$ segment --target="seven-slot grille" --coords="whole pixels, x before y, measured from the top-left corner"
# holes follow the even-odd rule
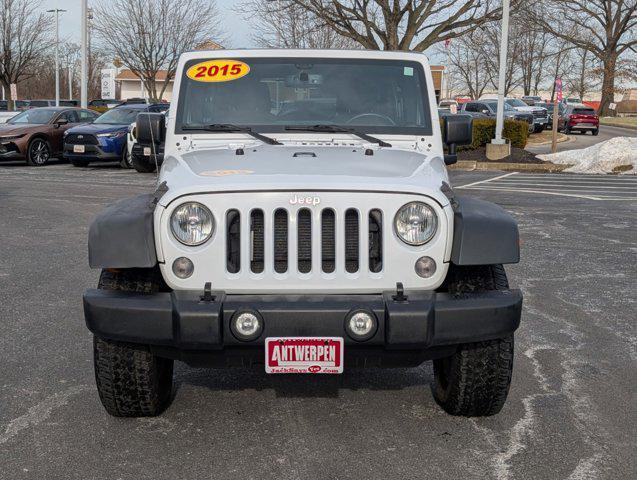
[[[64,142],[69,144],[88,145],[98,145],[99,143],[97,139],[94,135],[90,134],[78,134],[70,133],[64,138]]]
[[[545,109],[540,109],[538,110],[534,110],[533,113],[534,117],[537,118],[543,118],[547,117],[547,110]]]
[[[373,273],[381,272],[383,259],[382,246],[383,217],[379,209],[371,209],[365,212],[352,208],[336,211],[332,208],[316,209],[302,208],[295,212],[279,208],[271,212],[256,208],[246,212],[233,209],[227,211],[225,224],[226,266],[227,271],[234,274],[246,271],[259,274],[268,269],[278,274],[291,273],[307,274],[314,271],[321,271],[328,274],[336,272],[358,273],[364,269]],[[266,228],[265,221],[271,222],[271,228]],[[266,238],[266,231],[271,232],[270,238]]]

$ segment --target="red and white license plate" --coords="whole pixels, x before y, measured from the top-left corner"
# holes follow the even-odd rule
[[[83,145],[74,145],[73,148],[73,152],[76,153],[85,153],[85,146]]]
[[[265,352],[266,356],[265,363],[266,373],[274,374],[285,373],[300,373],[339,374],[343,372],[344,345],[343,337],[270,337],[265,339]]]

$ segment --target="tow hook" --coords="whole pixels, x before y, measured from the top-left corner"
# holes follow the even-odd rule
[[[408,295],[407,297],[404,293],[404,288],[402,283],[398,282],[396,285],[396,294],[392,296],[392,299],[397,302],[404,302],[408,300]]]
[[[212,293],[211,282],[206,282],[204,287],[204,291],[202,296],[200,297],[200,301],[206,303],[210,303],[215,301],[215,296],[212,295]]]

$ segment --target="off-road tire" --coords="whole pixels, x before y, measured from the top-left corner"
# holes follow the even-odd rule
[[[449,414],[460,416],[488,416],[496,414],[502,409],[507,397],[511,380],[513,366],[514,344],[513,334],[503,338],[480,342],[460,345],[455,353],[450,357],[434,360],[434,382],[431,387],[435,401]],[[455,294],[476,293],[492,290],[507,289],[508,285],[506,274],[502,265],[461,267],[452,266],[446,283],[448,291]]]
[[[70,163],[75,167],[79,167],[77,168],[83,167],[87,167],[89,164],[89,162],[75,158],[71,158],[70,161]]]
[[[94,340],[94,364],[97,388],[101,402],[108,413],[116,417],[139,417],[160,415],[169,405],[172,398],[173,360],[158,357],[152,354],[147,346],[118,342],[100,338],[96,336]],[[160,291],[164,284],[157,278],[159,274],[155,269],[131,269],[114,272],[104,270],[101,275],[98,288],[108,290],[116,290],[140,293],[149,293]]]
[[[156,171],[156,166],[154,161],[150,159],[149,160],[141,159],[137,155],[132,155],[132,165],[135,170],[140,173],[152,173]]]

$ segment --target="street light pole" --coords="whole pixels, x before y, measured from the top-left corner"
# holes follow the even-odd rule
[[[81,108],[88,108],[88,0],[81,0],[81,80],[81,84],[80,88],[81,92]]]
[[[59,13],[67,12],[66,10],[60,9],[52,9],[46,11],[49,13],[55,13],[55,20],[56,24],[55,29],[55,83],[56,87],[55,105],[59,107],[60,97],[60,86],[59,63]]]
[[[67,64],[68,70],[68,80],[69,96],[69,100],[73,100],[73,79],[72,64],[69,62],[68,66]]]
[[[506,142],[502,137],[504,114],[504,100],[506,73],[507,54],[508,46],[509,14],[509,0],[503,0],[503,8],[501,34],[499,62],[499,75],[498,88],[497,111],[495,137],[491,143],[501,145]]]

